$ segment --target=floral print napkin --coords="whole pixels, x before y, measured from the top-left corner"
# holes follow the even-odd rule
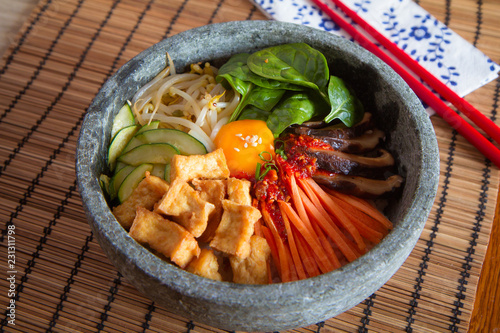
[[[410,0],[344,0],[345,4],[355,11],[373,27],[395,43],[459,95],[464,96],[482,86],[497,78],[500,67],[479,50],[439,21],[418,5]],[[328,31],[350,39],[351,38],[310,0],[252,0],[268,17],[276,20],[300,24]],[[352,23],[330,0],[323,1]],[[432,110],[427,111],[432,114]]]

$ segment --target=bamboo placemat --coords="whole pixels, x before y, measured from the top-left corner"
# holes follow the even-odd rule
[[[105,80],[130,58],[163,38],[194,27],[216,22],[266,18],[247,0],[42,0],[22,29],[17,42],[6,52],[0,65],[0,157],[1,275],[0,285],[1,329],[8,332],[39,332],[43,331],[72,332],[223,332],[171,314],[143,296],[110,264],[93,237],[82,209],[74,174],[74,155],[78,133],[87,107]],[[494,216],[499,180],[499,170],[477,152],[441,119],[432,117],[441,153],[440,184],[434,206],[418,244],[405,263],[389,282],[359,305],[332,319],[292,332],[368,332],[409,331],[422,332],[441,331],[464,332],[468,330],[476,290]],[[428,11],[483,51],[495,61],[500,61],[500,2],[427,0],[418,2]],[[500,91],[500,79],[467,96],[469,101],[497,123]],[[15,325],[8,324],[11,302],[15,302]],[[12,291],[8,276],[15,276],[15,287]],[[8,254],[15,254],[15,264],[8,261]]]

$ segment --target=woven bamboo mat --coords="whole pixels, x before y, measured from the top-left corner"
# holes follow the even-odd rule
[[[94,239],[83,213],[74,175],[74,154],[78,132],[87,107],[105,80],[131,57],[164,38],[190,28],[216,22],[266,18],[247,0],[42,0],[22,29],[18,39],[5,54],[0,65],[0,194],[1,238],[0,287],[1,329],[10,332],[101,332],[222,332],[174,315],[142,296],[109,262]],[[360,304],[335,318],[292,332],[377,332],[400,331],[431,332],[441,331],[466,332],[469,326],[476,290],[493,220],[499,181],[499,170],[480,155],[459,135],[438,118],[432,117],[441,153],[440,184],[434,206],[418,244],[406,262],[388,283]],[[500,2],[463,0],[425,0],[421,5],[496,61],[500,61]],[[488,116],[498,122],[500,80],[487,85],[466,97],[469,101]],[[9,324],[9,303],[15,301],[15,325]],[[15,247],[15,266],[9,267],[8,255]],[[15,276],[15,288],[10,292],[9,275]],[[15,231],[14,238],[9,238],[9,231]]]

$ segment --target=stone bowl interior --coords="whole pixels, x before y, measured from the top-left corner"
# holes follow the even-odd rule
[[[229,330],[252,331],[273,331],[312,324],[339,314],[358,304],[386,283],[403,263],[417,242],[429,213],[436,193],[439,171],[439,156],[434,130],[419,100],[401,78],[376,57],[346,39],[324,32],[293,24],[270,21],[241,21],[209,25],[183,32],[166,39],[142,52],[117,71],[103,86],[88,109],[79,137],[76,155],[76,173],[83,204],[93,233],[111,262],[135,287],[149,298],[173,312],[193,321]],[[302,281],[269,285],[246,285],[214,281],[196,276],[164,262],[133,240],[114,218],[99,185],[99,175],[106,172],[106,155],[113,118],[125,101],[131,98],[138,89],[164,68],[167,50],[179,72],[193,62],[208,61],[218,67],[233,54],[254,51],[269,46],[294,42],[305,42],[322,52],[327,58],[332,74],[341,77],[352,86],[368,111],[373,113],[378,126],[387,133],[387,146],[396,157],[400,173],[405,177],[404,188],[399,196],[390,201],[385,212],[395,225],[390,234],[379,244],[359,259],[335,271]]]

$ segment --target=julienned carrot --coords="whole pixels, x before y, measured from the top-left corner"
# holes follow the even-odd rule
[[[281,275],[280,275],[282,282],[287,282],[291,281],[290,267],[289,266],[288,259],[283,241],[280,236],[277,229],[269,215],[269,214],[265,208],[261,209],[262,215],[265,222],[267,226],[271,231],[273,237],[278,251],[279,264],[280,268],[279,271]]]
[[[258,236],[262,236],[261,237],[263,236],[261,229],[261,227],[262,225],[260,220],[258,221],[254,224],[254,234]]]
[[[272,270],[271,266],[271,262],[268,260],[267,259],[266,263],[268,275],[268,284],[272,284],[273,282]]]
[[[330,194],[341,199],[360,210],[364,212],[375,219],[383,225],[390,231],[393,227],[392,222],[388,219],[376,208],[368,202],[360,198],[335,191],[331,190],[327,190],[329,194]]]
[[[318,231],[311,222],[304,206],[303,199],[304,194],[301,190],[297,185],[296,177],[292,173],[289,177],[289,184],[291,191],[292,195],[291,196],[296,210],[299,216],[302,220],[308,229],[311,230],[313,236],[317,236],[327,256],[332,264],[336,268],[340,267],[340,264],[330,244],[320,229],[321,234],[317,234]]]
[[[317,207],[315,204],[313,209],[312,207],[311,210],[317,209],[325,219],[327,223],[320,223],[321,226],[326,233],[331,237],[333,241],[338,240],[343,243],[336,242],[336,243],[340,250],[343,246],[347,246],[354,254],[356,258],[361,255],[361,251],[355,243],[350,239],[341,231],[337,225],[341,223],[337,222],[333,222],[337,220],[334,216],[332,216],[326,211],[320,202]],[[313,191],[311,195],[315,199],[317,203],[319,201]],[[307,201],[308,197],[304,195],[304,199],[303,200]]]
[[[313,223],[312,225],[317,235],[320,242],[328,257],[333,264],[335,269],[341,267],[340,261],[339,260],[330,242],[324,232],[321,228],[317,223]]]
[[[309,220],[304,208],[303,203],[302,204],[300,193],[298,192],[298,188],[296,182],[295,176],[293,174],[289,176],[289,183],[291,191],[291,197],[295,207],[299,216],[302,220],[303,221],[309,224]]]
[[[306,274],[303,267],[297,248],[294,235],[291,228],[290,223],[286,215],[281,216],[283,219],[287,234],[289,248],[290,248],[291,255],[296,272],[299,279],[303,279],[307,278]]]
[[[344,212],[318,184],[311,178],[308,178],[301,180],[301,182],[305,188],[309,187],[323,204],[323,207],[340,222],[342,226],[351,236],[357,244],[359,249],[363,252],[366,250],[366,245],[363,240],[359,232],[348,217]]]
[[[263,236],[266,240],[271,250],[271,255],[278,271],[279,271],[280,268],[278,251],[277,248],[274,238],[270,229],[265,226],[261,226],[260,230],[261,229]]]
[[[384,236],[388,233],[388,229],[379,222],[369,215],[368,215],[362,211],[357,209],[353,209],[353,206],[342,200],[334,196],[329,194],[333,200],[335,200],[340,207],[345,210],[349,212],[349,216],[352,222],[357,221],[373,232],[380,235]],[[357,226],[357,227],[359,231],[359,227]]]
[[[333,265],[328,259],[315,235],[313,230],[308,229],[304,223],[297,214],[292,208],[290,204],[283,201],[278,201],[279,206],[282,213],[286,214],[289,219],[291,223],[293,223],[298,230],[304,237],[312,249],[314,254],[318,256],[318,264],[322,272],[325,273],[333,270]]]
[[[329,221],[324,217],[312,203],[305,194],[302,198],[305,208],[319,225],[337,245],[344,256],[351,262],[358,258],[360,255],[353,246],[351,246],[346,242],[346,238],[338,228],[331,220]]]
[[[310,214],[315,217],[315,221],[318,222],[323,229],[337,245],[340,250],[349,251],[348,253],[353,252],[356,258],[361,255],[359,248],[341,231],[337,225],[340,222],[333,222],[338,220],[336,217],[331,215],[324,209],[323,204],[319,202],[319,200],[313,190],[305,182],[305,185],[308,189],[309,196],[304,193],[300,187],[299,192],[301,193],[304,204]],[[317,205],[313,204],[311,197],[314,199]]]
[[[303,236],[298,232],[297,232],[296,236],[298,249],[305,269],[310,277],[316,276],[321,274],[321,273],[314,257],[311,250]]]
[[[351,220],[358,230],[361,236],[365,239],[373,243],[377,244],[381,241],[384,236],[383,234],[369,227],[359,219],[355,218],[352,218]]]
[[[285,252],[287,256],[287,260],[289,265],[290,275],[290,281],[296,281],[299,279],[298,276],[290,250],[290,247],[285,245]]]

